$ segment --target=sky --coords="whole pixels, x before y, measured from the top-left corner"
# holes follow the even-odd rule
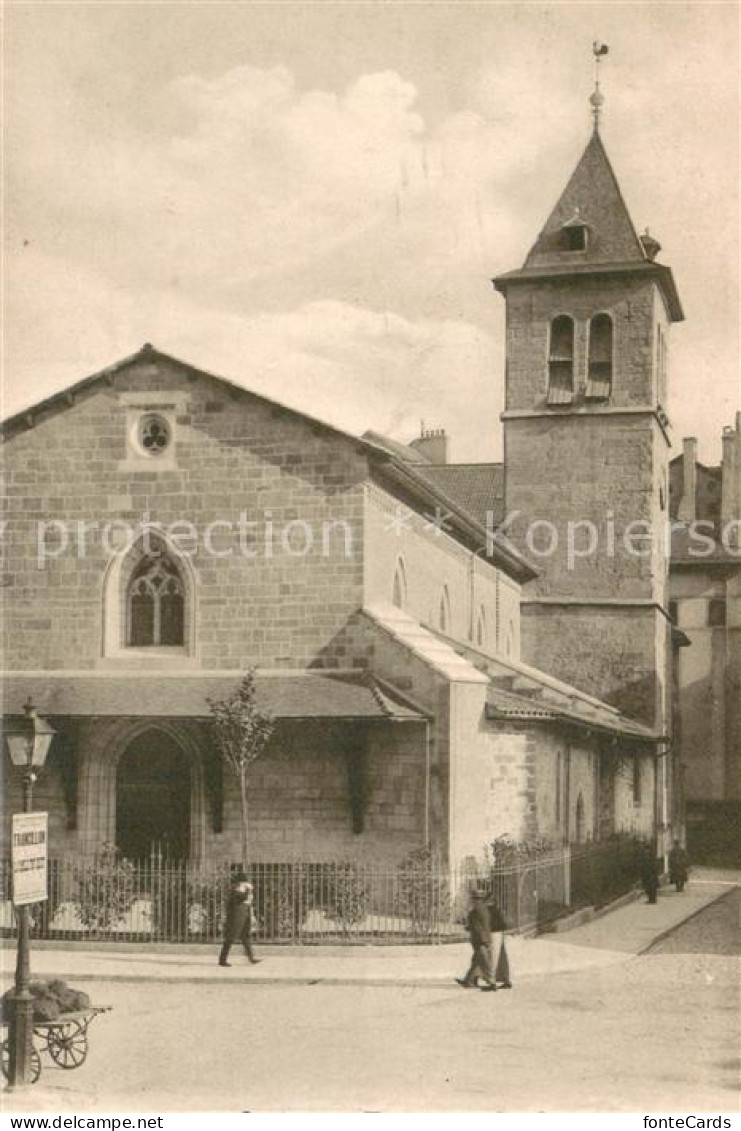
[[[407,442],[424,426],[447,429],[454,461],[500,459],[504,368],[504,302],[492,289],[491,277],[521,265],[590,138],[594,39],[610,45],[602,67],[603,139],[637,229],[649,228],[662,244],[661,262],[672,266],[687,319],[672,328],[669,413],[676,442],[696,434],[702,461],[718,462],[722,427],[733,422],[739,403],[739,3],[269,3],[5,3],[3,414],[10,414],[136,351],[144,342],[357,434],[371,428]]]

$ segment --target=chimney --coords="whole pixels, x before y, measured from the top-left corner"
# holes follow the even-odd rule
[[[683,480],[682,495],[678,510],[678,517],[680,521],[687,523],[694,521],[696,517],[697,463],[697,439],[693,437],[688,437],[683,440]]]
[[[721,497],[721,524],[725,525],[735,519],[741,518],[741,413],[737,417],[737,426],[735,431],[731,426],[724,428],[722,439]]]
[[[410,442],[409,446],[425,457],[431,464],[448,464],[448,438],[444,429],[426,429],[422,423],[420,437]]]

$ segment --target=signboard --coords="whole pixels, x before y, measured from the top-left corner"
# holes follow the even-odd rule
[[[47,869],[48,815],[45,811],[12,815],[11,862],[13,903],[17,906],[47,900]]]

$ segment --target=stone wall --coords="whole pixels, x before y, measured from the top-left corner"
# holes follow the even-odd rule
[[[665,700],[665,674],[657,666],[657,632],[667,633],[665,618],[659,610],[648,607],[564,606],[528,604],[522,610],[523,660],[616,707],[629,716],[660,728],[660,704]]]
[[[354,832],[346,760],[350,741],[341,726],[329,729],[321,724],[292,724],[283,722],[268,754],[255,765],[250,788],[250,844],[256,858],[274,862],[293,859],[381,861],[396,862],[424,843],[425,759],[425,729],[421,724],[371,724],[366,730],[368,742],[365,772],[362,832]],[[234,782],[226,780],[224,833],[213,841],[213,854],[239,861],[241,824],[239,796]]]
[[[393,601],[395,573],[401,568],[404,580],[404,609],[424,625],[440,630],[440,603],[443,587],[447,587],[451,620],[445,635],[478,643],[479,619],[483,616],[483,639],[480,649],[490,655],[499,653],[518,659],[520,644],[519,604],[520,586],[479,554],[474,554],[441,530],[431,525],[430,519],[418,514],[375,483],[367,487],[366,502],[365,573],[364,588],[366,601]]]
[[[613,415],[555,416],[507,420],[507,509],[520,514],[510,528],[515,541],[540,569],[540,577],[528,587],[528,593],[542,597],[594,597],[618,599],[660,599],[655,559],[645,538],[640,537],[646,528],[630,525],[649,522],[654,531],[665,533],[656,510],[659,492],[657,480],[663,469],[663,436],[659,439],[652,419]],[[569,553],[569,524],[590,523],[598,535],[592,549],[588,526],[573,526],[571,557]]]

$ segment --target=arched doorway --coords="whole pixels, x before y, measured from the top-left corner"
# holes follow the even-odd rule
[[[190,850],[191,775],[188,761],[175,739],[157,728],[152,728],[135,737],[128,745],[118,762],[116,773],[116,844],[123,855],[132,860],[143,860],[158,852],[172,860],[187,859]]]

